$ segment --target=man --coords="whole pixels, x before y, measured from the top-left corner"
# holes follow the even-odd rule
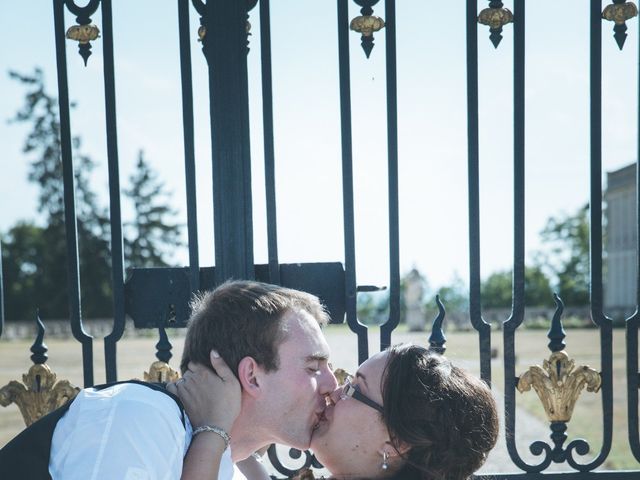
[[[183,374],[190,362],[212,365],[211,350],[218,352],[238,378],[242,389],[240,414],[230,427],[230,447],[221,460],[219,480],[243,478],[233,464],[248,457],[259,448],[275,442],[306,450],[309,446],[312,432],[324,410],[325,396],[336,388],[336,380],[328,366],[329,348],[320,330],[329,319],[316,297],[303,292],[257,282],[237,281],[226,283],[194,300],[181,366]],[[88,389],[81,392],[65,414],[57,422],[52,436],[48,469],[53,480],[71,478],[180,479],[183,458],[192,440],[192,432],[203,429],[228,440],[227,433],[214,426],[190,425],[177,399],[165,391],[155,390],[139,384],[125,383],[98,390]],[[0,450],[0,470],[4,458]]]

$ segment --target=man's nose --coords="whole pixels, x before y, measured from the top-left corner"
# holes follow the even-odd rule
[[[324,370],[320,384],[320,392],[323,396],[332,393],[337,388],[338,384],[337,380],[331,369],[327,367]]]

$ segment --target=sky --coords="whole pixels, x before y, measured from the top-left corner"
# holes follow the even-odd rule
[[[418,267],[433,287],[468,278],[468,250],[465,1],[397,0],[400,243],[401,272]],[[282,263],[344,260],[336,8],[335,1],[271,0],[272,55],[279,257]],[[555,1],[552,16],[547,2],[527,2],[526,53],[526,252],[540,250],[539,234],[549,216],[572,213],[589,200],[589,27],[588,2],[581,0]],[[175,0],[113,0],[118,138],[121,185],[126,188],[140,148],[172,193],[173,206],[180,211],[178,220],[186,224],[177,12]],[[357,279],[359,284],[389,285],[385,51],[385,30],[377,33],[371,59],[365,59],[357,33],[350,32]],[[37,211],[37,188],[26,180],[30,158],[21,152],[26,126],[8,122],[23,102],[24,88],[8,77],[7,71],[31,72],[35,66],[44,69],[48,91],[57,96],[52,1],[15,2],[0,0],[0,231],[5,232],[20,219],[42,220]],[[508,25],[498,50],[489,41],[488,27],[479,26],[481,275],[511,268],[513,252],[513,74],[513,25]],[[603,22],[603,172],[611,171],[636,161],[638,145],[638,30],[636,18],[630,22],[625,50],[619,51],[612,36],[613,23]],[[98,164],[91,183],[106,205],[107,175],[101,39],[96,40],[86,68],[73,41],[66,41],[71,97],[78,105],[72,114],[72,130],[83,138],[83,148]],[[199,239],[201,266],[214,264],[210,145],[206,65],[197,40],[198,17],[192,7],[191,19],[195,109]],[[249,68],[255,261],[267,262],[260,84],[260,27],[257,7],[251,13]],[[187,249],[177,249],[173,261],[187,265]],[[359,15],[357,4],[350,2],[349,18]],[[384,0],[373,11],[384,18]],[[129,205],[123,204],[125,219],[132,214]],[[73,15],[66,15],[66,26],[74,24]],[[100,12],[92,20],[101,28]]]

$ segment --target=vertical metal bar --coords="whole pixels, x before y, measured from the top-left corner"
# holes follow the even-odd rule
[[[0,240],[0,338],[2,337],[4,322],[5,315],[4,314],[4,290],[3,273],[2,250],[2,243]]]
[[[220,283],[230,278],[254,279],[250,154],[247,61],[247,38],[246,29],[247,7],[245,2],[234,0],[209,0],[206,4],[206,34],[203,40],[203,50],[208,63],[209,77],[214,207],[216,282]]]
[[[114,311],[114,325],[112,331],[104,340],[106,377],[107,382],[117,381],[116,348],[116,343],[122,336],[125,326],[124,283],[124,261],[120,195],[119,171],[117,141],[116,104],[114,69],[112,14],[111,0],[102,0],[103,51],[107,148],[109,180],[110,213],[111,247],[113,301]]]
[[[515,443],[515,423],[516,419],[515,396],[517,380],[515,372],[515,332],[524,319],[524,274],[525,264],[524,249],[525,213],[525,185],[524,181],[525,163],[524,137],[525,123],[525,100],[524,96],[525,78],[525,15],[524,0],[514,0],[514,7],[514,240],[512,309],[510,317],[503,325],[504,333],[505,395],[505,424],[507,448],[510,456],[516,465],[526,471],[533,470],[519,456]],[[541,465],[535,472],[547,467],[547,465]]]
[[[56,46],[56,53],[60,123],[61,154],[63,167],[64,199],[65,209],[65,225],[67,252],[68,286],[70,321],[73,335],[82,344],[83,364],[83,376],[84,386],[88,387],[94,385],[93,370],[93,360],[92,337],[86,334],[83,327],[81,312],[80,279],[78,251],[77,226],[75,207],[75,184],[72,151],[66,53],[64,19],[64,0],[53,0],[54,18],[54,31]]]
[[[628,435],[630,448],[636,460],[640,462],[640,438],[638,408],[639,402],[638,390],[639,386],[638,357],[638,332],[640,316],[640,194],[640,167],[636,159],[636,309],[632,316],[625,321],[626,332],[626,347],[627,363],[626,367],[627,379]],[[638,110],[637,155],[637,159],[640,159],[640,50],[639,50],[637,87],[639,96]]]
[[[626,321],[626,347],[627,361],[628,423],[628,431],[630,448],[637,461],[640,461],[640,439],[638,411],[639,402],[638,397],[639,380],[638,363],[638,305],[640,305],[640,301],[638,301],[634,315]]]
[[[399,259],[399,224],[398,191],[398,144],[397,111],[396,33],[395,0],[386,0],[385,5],[386,72],[387,90],[387,131],[388,153],[388,183],[389,205],[389,234],[390,264],[390,306],[389,319],[380,327],[380,350],[387,348],[391,342],[391,332],[397,327],[400,317],[400,282]]]
[[[180,60],[182,95],[183,127],[183,135],[185,162],[185,171],[189,254],[189,264],[191,291],[199,291],[199,257],[197,223],[196,183],[194,140],[194,124],[193,101],[190,38],[189,13],[189,0],[178,0],[179,30]]]
[[[270,12],[270,5],[269,0],[260,0],[261,62],[263,116],[263,126],[265,165],[265,180],[268,250],[269,279],[271,283],[280,284],[280,274],[278,256],[275,176],[275,164],[273,118],[272,70],[271,53]]]
[[[354,206],[352,155],[352,128],[350,82],[350,76],[348,0],[337,0],[338,41],[339,53],[340,106],[341,122],[342,175],[343,179],[343,207],[345,254],[345,281],[346,315],[347,322],[351,330],[358,335],[358,364],[363,362],[369,357],[368,348],[367,327],[360,323],[357,318],[357,293],[355,247]]]
[[[469,291],[470,313],[470,321],[479,334],[480,366],[481,377],[487,384],[491,385],[491,360],[490,356],[491,344],[490,325],[484,321],[481,315],[480,243],[479,180],[479,125],[478,102],[478,52],[477,29],[477,0],[467,0],[467,16],[466,20],[467,32],[467,100],[468,122],[468,184],[469,232],[469,249],[470,283]]]
[[[608,456],[611,447],[612,437],[613,399],[612,368],[612,321],[603,314],[602,239],[602,52],[601,44],[602,38],[601,0],[591,0],[590,19],[591,42],[590,53],[590,87],[591,109],[590,119],[591,175],[590,187],[591,191],[590,210],[591,310],[592,321],[600,327],[601,373],[602,378],[603,442],[600,454],[589,464],[581,466],[581,470],[592,470],[602,464]]]
[[[590,188],[591,192],[590,217],[591,228],[590,233],[591,291],[591,308],[593,322],[600,326],[602,322],[603,299],[602,282],[602,249],[601,238],[593,238],[602,234],[601,209],[602,198],[601,193],[602,141],[602,93],[601,89],[602,77],[601,22],[600,15],[601,1],[591,0],[590,33],[590,98],[591,105],[590,120],[590,146],[591,168]]]

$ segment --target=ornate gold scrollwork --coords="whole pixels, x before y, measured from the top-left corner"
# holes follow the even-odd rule
[[[543,367],[538,365],[532,366],[520,378],[516,388],[522,393],[529,390],[533,387],[540,399],[550,422],[569,422],[575,405],[585,385],[588,392],[597,392],[601,385],[601,377],[598,372],[587,366],[582,366],[575,368],[575,361],[571,359],[563,349],[562,351],[553,352],[548,360],[544,360]]]
[[[206,35],[207,30],[205,26],[200,26],[198,29],[198,41],[202,42],[204,39]]]
[[[368,37],[384,28],[385,24],[384,20],[378,16],[366,15],[362,15],[354,18],[350,23],[350,29],[358,33],[361,33],[364,37]]]
[[[202,42],[204,39],[206,35],[207,31],[206,27],[203,25],[198,28],[198,41]],[[247,34],[250,35],[250,32],[252,27],[250,22],[246,20],[246,24],[245,29]]]
[[[347,378],[351,376],[347,371],[341,368],[336,368],[333,373],[339,385],[343,385],[345,382]]]
[[[96,40],[100,36],[100,32],[97,26],[92,24],[87,25],[76,25],[72,26],[67,30],[65,38],[78,41],[81,44],[87,44],[91,41]]]
[[[180,374],[168,364],[165,362],[160,361],[156,361],[151,364],[148,372],[144,372],[144,381],[149,382],[155,382],[164,383],[177,381],[180,377]]]
[[[13,380],[0,389],[0,405],[4,407],[14,403],[18,406],[27,427],[40,418],[63,405],[74,398],[81,389],[74,386],[67,380],[62,380],[56,383],[56,374],[52,372],[49,366],[45,364],[35,364],[29,370],[27,374],[23,375],[23,383]]]
[[[622,25],[628,20],[638,15],[638,10],[635,4],[631,2],[627,2],[620,4],[611,4],[605,7],[602,13],[602,18],[606,20],[611,21],[618,25]]]
[[[483,25],[487,25],[492,29],[498,29],[513,21],[513,14],[508,8],[484,8],[478,16],[478,22]]]

